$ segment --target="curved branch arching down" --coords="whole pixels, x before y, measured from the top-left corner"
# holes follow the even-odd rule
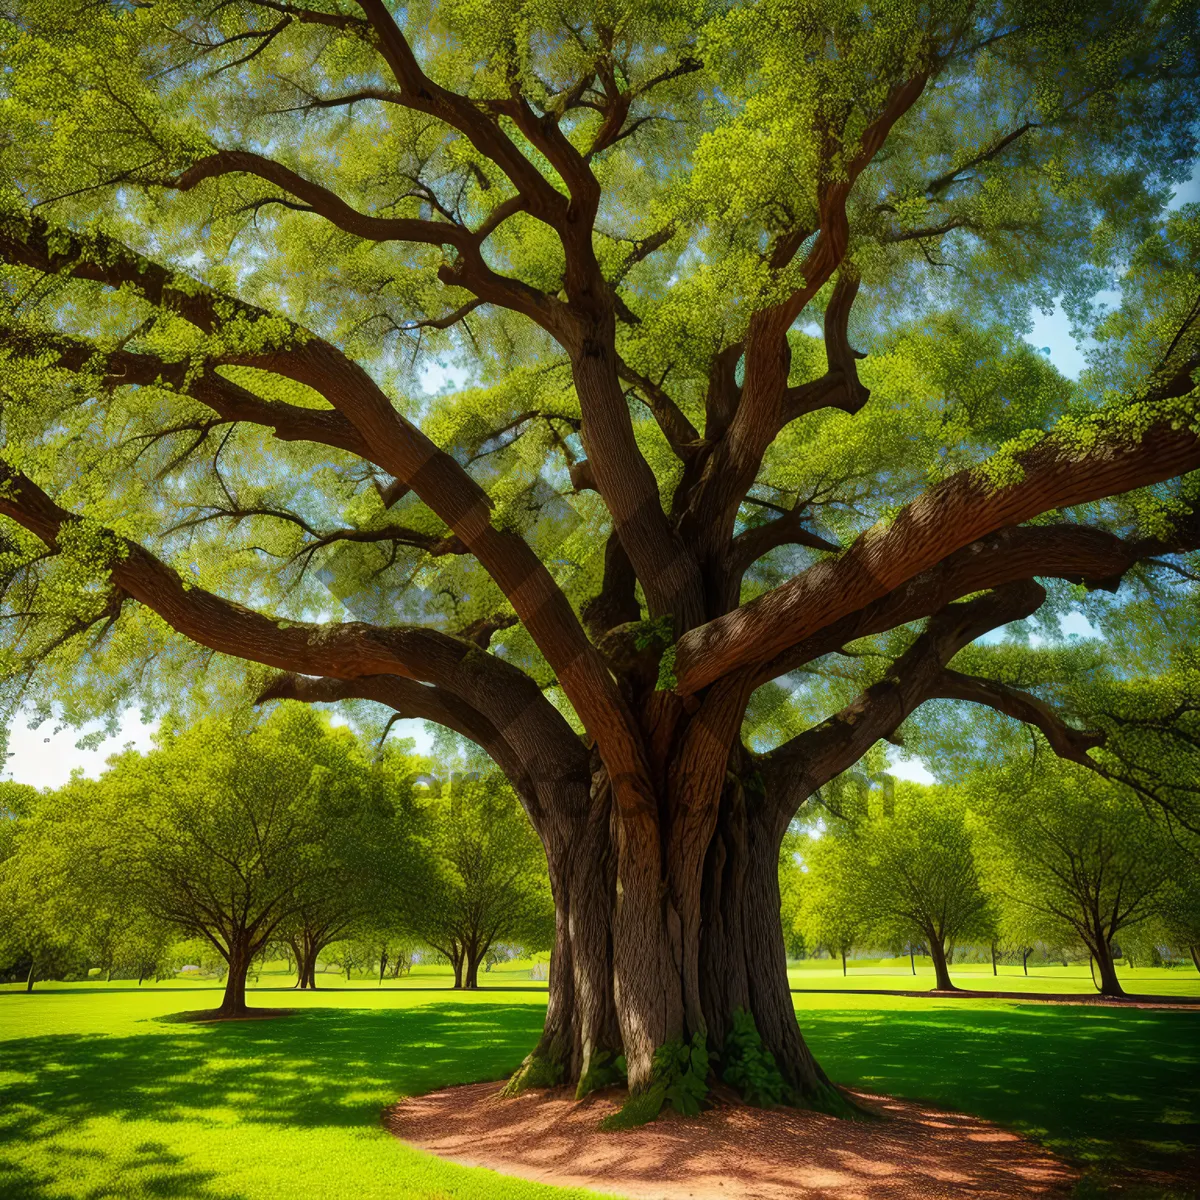
[[[1106,739],[1104,732],[1079,730],[1067,724],[1052,707],[1036,696],[998,681],[967,675],[946,668],[940,675],[930,698],[950,699],[981,704],[1038,729],[1058,756],[1095,770],[1097,765],[1088,752],[1103,745]]]
[[[279,676],[259,693],[257,703],[287,699],[308,703],[332,703],[352,699],[375,701],[393,709],[399,719],[420,719],[449,729],[479,746],[497,765],[521,796],[536,825],[544,819],[536,781],[528,776],[520,756],[486,717],[446,688],[393,675],[377,675],[343,679],[285,673]],[[586,776],[586,755],[580,742],[577,755],[563,757],[563,774],[578,779]]]
[[[807,797],[859,759],[880,739],[890,736],[919,705],[936,695],[945,675],[945,664],[963,647],[990,630],[1033,614],[1045,598],[1044,589],[1031,579],[1005,585],[975,600],[948,605],[931,616],[926,628],[909,649],[889,667],[883,679],[863,692],[847,708],[762,756],[759,762],[770,793],[785,810],[784,816],[788,821]]]
[[[384,628],[360,623],[321,625],[275,619],[183,582],[175,571],[138,544],[104,530],[109,552],[111,583],[119,592],[153,610],[178,632],[211,650],[293,673],[348,680],[387,675],[437,685],[483,715],[521,758],[524,773],[535,782],[562,778],[562,762],[573,760],[579,740],[533,680],[514,666],[480,650],[475,644],[426,628],[397,626]],[[38,536],[51,551],[57,551],[62,527],[79,521],[23,475],[0,463],[0,512]]]

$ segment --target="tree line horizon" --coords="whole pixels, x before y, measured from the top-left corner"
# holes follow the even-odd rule
[[[153,751],[115,754],[98,780],[77,773],[60,789],[0,784],[0,910],[7,933],[0,939],[0,971],[27,971],[26,982],[116,969],[157,978],[169,965],[173,938],[199,939],[224,960],[227,984],[219,1015],[246,1015],[246,985],[255,961],[284,952],[295,959],[298,989],[315,988],[319,957],[335,946],[348,980],[355,965],[398,975],[420,943],[454,970],[454,988],[476,988],[479,966],[499,944],[533,955],[552,947],[552,907],[545,859],[513,795],[494,772],[460,764],[438,776],[434,761],[400,746],[384,751],[318,714],[288,702],[260,719],[210,719],[189,731],[168,720]],[[1129,796],[1121,798],[1098,782],[1039,772],[1032,760],[1013,782],[982,765],[956,788],[898,781],[885,772],[843,777],[806,824],[794,822],[780,854],[781,915],[790,959],[826,952],[834,959],[871,947],[929,955],[939,991],[956,990],[948,972],[957,945],[989,948],[995,974],[998,948],[1042,956],[1087,954],[1101,995],[1124,995],[1115,973],[1116,938],[1129,965],[1173,945],[1200,967],[1200,871]],[[1071,791],[1075,803],[1054,814],[1027,799],[1039,787]],[[224,770],[196,764],[196,751],[230,754]],[[252,759],[266,757],[271,773],[258,772]]]

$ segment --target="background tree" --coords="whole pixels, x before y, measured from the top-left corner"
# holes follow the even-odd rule
[[[84,946],[88,931],[88,911],[81,903],[81,890],[73,883],[72,866],[79,852],[61,827],[44,822],[43,810],[47,798],[31,786],[0,782],[0,959],[8,970],[21,973],[30,992],[37,981],[87,969]]]
[[[902,782],[896,789],[893,815],[878,815],[858,824],[846,841],[841,874],[846,878],[842,886],[855,900],[872,935],[884,944],[920,939],[927,946],[934,969],[936,990],[954,990],[948,963],[955,944],[975,938],[990,941],[994,928],[994,916],[980,882],[963,799],[951,789]]]
[[[72,849],[73,859],[69,867],[68,882],[86,917],[80,950],[89,966],[98,968],[105,978],[132,976],[140,984],[157,973],[178,933],[170,925],[142,910],[124,886],[123,864],[110,862],[102,849],[92,861],[81,861],[82,848],[77,844]]]
[[[70,692],[76,716],[254,689],[229,657],[288,673],[275,692],[307,700],[368,701],[448,727],[486,748],[520,797],[545,846],[558,914],[547,1027],[536,1053],[577,1080],[593,1054],[625,1052],[634,1089],[649,1086],[655,1048],[699,1036],[723,1045],[735,1012],[746,1009],[797,1097],[826,1101],[827,1081],[802,1043],[787,983],[777,871],[781,838],[803,803],[932,697],[979,703],[1059,731],[1059,714],[945,664],[973,639],[1087,586],[1187,592],[1196,545],[1197,214],[1163,209],[1195,157],[1195,8],[1109,1],[846,5],[811,3],[520,6],[315,0],[87,5],[11,0],[5,35],[0,201],[4,560],[9,698]],[[1066,381],[1020,338],[1028,305],[1062,301],[1082,329],[1096,324],[1091,297],[1123,271],[1125,287],[1085,378]],[[434,402],[415,395],[422,372],[441,359],[462,371]],[[1077,729],[1050,740],[1078,759],[1097,746]]]
[[[1168,942],[1188,954],[1200,972],[1200,867],[1191,855],[1176,860],[1176,868],[1159,898],[1158,911],[1159,924]]]
[[[424,803],[425,871],[415,871],[410,881],[407,923],[412,932],[448,959],[454,970],[455,988],[477,989],[479,967],[491,947],[498,942],[518,942],[532,952],[552,945],[554,916],[544,852],[515,795],[501,776],[493,773],[481,779],[460,778]]]
[[[800,959],[805,957],[809,951],[804,925],[804,904],[806,873],[802,854],[809,841],[801,830],[792,827],[781,843],[778,872],[781,901],[781,920],[787,957],[791,959]]]
[[[332,730],[320,716],[299,706],[285,706],[267,720],[249,727],[229,719],[210,719],[184,730],[167,729],[154,753],[119,755],[99,781],[81,780],[58,795],[54,818],[76,844],[98,845],[117,865],[110,876],[121,895],[147,914],[210,943],[229,967],[220,1014],[234,1017],[246,1012],[245,987],[252,962],[284,922],[296,915],[315,889],[343,884],[342,863],[327,851],[357,840],[367,857],[384,829],[399,818],[385,787],[349,730]]]
[[[1123,931],[1151,918],[1178,861],[1178,849],[1127,788],[1105,782],[1068,764],[1049,762],[1040,756],[1031,764],[1027,762],[981,776],[972,789],[979,834],[980,857],[992,890],[1029,913],[1030,928],[1052,944],[1075,941],[1085,946],[1099,972],[1098,988],[1103,996],[1124,995],[1114,964],[1113,942]]]
[[[848,834],[841,832],[828,834],[810,842],[802,852],[807,870],[803,886],[801,921],[806,944],[826,949],[832,958],[840,960],[844,976],[847,972],[847,957],[857,945],[862,945],[867,928],[867,920],[859,889],[859,878],[853,858],[858,854],[858,845]]]
[[[380,927],[402,902],[409,885],[409,876],[416,868],[412,825],[412,781],[421,765],[399,749],[387,749],[372,766],[372,787],[379,789],[395,818],[389,821],[339,821],[331,823],[321,842],[321,871],[297,884],[294,909],[279,927],[279,935],[286,939],[296,962],[298,989],[315,989],[317,957],[333,943],[345,941],[355,962],[365,951],[362,934]]]

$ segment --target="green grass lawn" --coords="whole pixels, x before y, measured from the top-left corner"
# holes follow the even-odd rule
[[[293,993],[260,989],[257,1003],[295,1007],[300,1012],[277,1020],[197,1026],[162,1021],[169,1013],[213,1004],[215,988],[176,984],[138,989],[126,984],[40,985],[33,995],[0,993],[0,1196],[13,1198],[186,1197],[202,1200],[274,1200],[279,1197],[399,1197],[426,1200],[558,1200],[587,1193],[552,1189],[446,1164],[398,1143],[379,1127],[379,1110],[399,1096],[470,1080],[502,1078],[536,1040],[545,1001],[540,988],[448,994],[431,974],[410,986]],[[1200,1013],[1094,1009],[994,1001],[813,994],[796,997],[802,1026],[827,1070],[839,1081],[973,1112],[1028,1133],[1067,1156],[1095,1165],[1177,1166],[1200,1148]]]
[[[892,959],[849,959],[844,977],[840,961],[823,958],[789,964],[789,978],[793,989],[851,988],[855,989],[928,990],[934,986],[934,972],[929,958],[916,957],[914,974],[908,957]],[[963,990],[1017,992],[1030,994],[1055,993],[1093,995],[1097,992],[1087,963],[1057,964],[1030,964],[1027,976],[1019,964],[1000,964],[995,976],[990,963],[958,963],[951,966],[951,980]],[[1128,994],[1200,997],[1200,972],[1190,963],[1170,968],[1130,967],[1118,965],[1118,977]]]

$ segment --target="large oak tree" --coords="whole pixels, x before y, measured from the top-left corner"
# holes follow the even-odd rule
[[[1200,544],[1195,495],[1200,238],[1195,213],[1163,211],[1194,157],[1197,10],[1186,2],[765,0],[758,3],[312,0],[4,0],[0,194],[4,552],[10,693],[71,681],[71,715],[160,698],[215,653],[282,673],[245,678],[274,697],[372,703],[449,728],[483,747],[515,787],[546,849],[558,915],[542,1057],[575,1080],[600,1053],[624,1052],[634,1088],[648,1084],[655,1046],[702,1032],[718,1054],[736,1010],[746,1008],[797,1097],[819,1101],[829,1084],[802,1042],[787,985],[776,870],[782,836],[799,807],[931,697],[991,706],[1038,727],[1062,755],[1094,763],[1100,739],[1015,687],[948,668],[952,656],[988,630],[1064,604],[1068,587],[1148,586]],[[1073,385],[1019,338],[1029,305],[1062,302],[1081,327],[1091,324],[1091,296],[1120,269],[1127,279],[1090,371]],[[439,360],[456,372],[433,399],[420,390]]]

